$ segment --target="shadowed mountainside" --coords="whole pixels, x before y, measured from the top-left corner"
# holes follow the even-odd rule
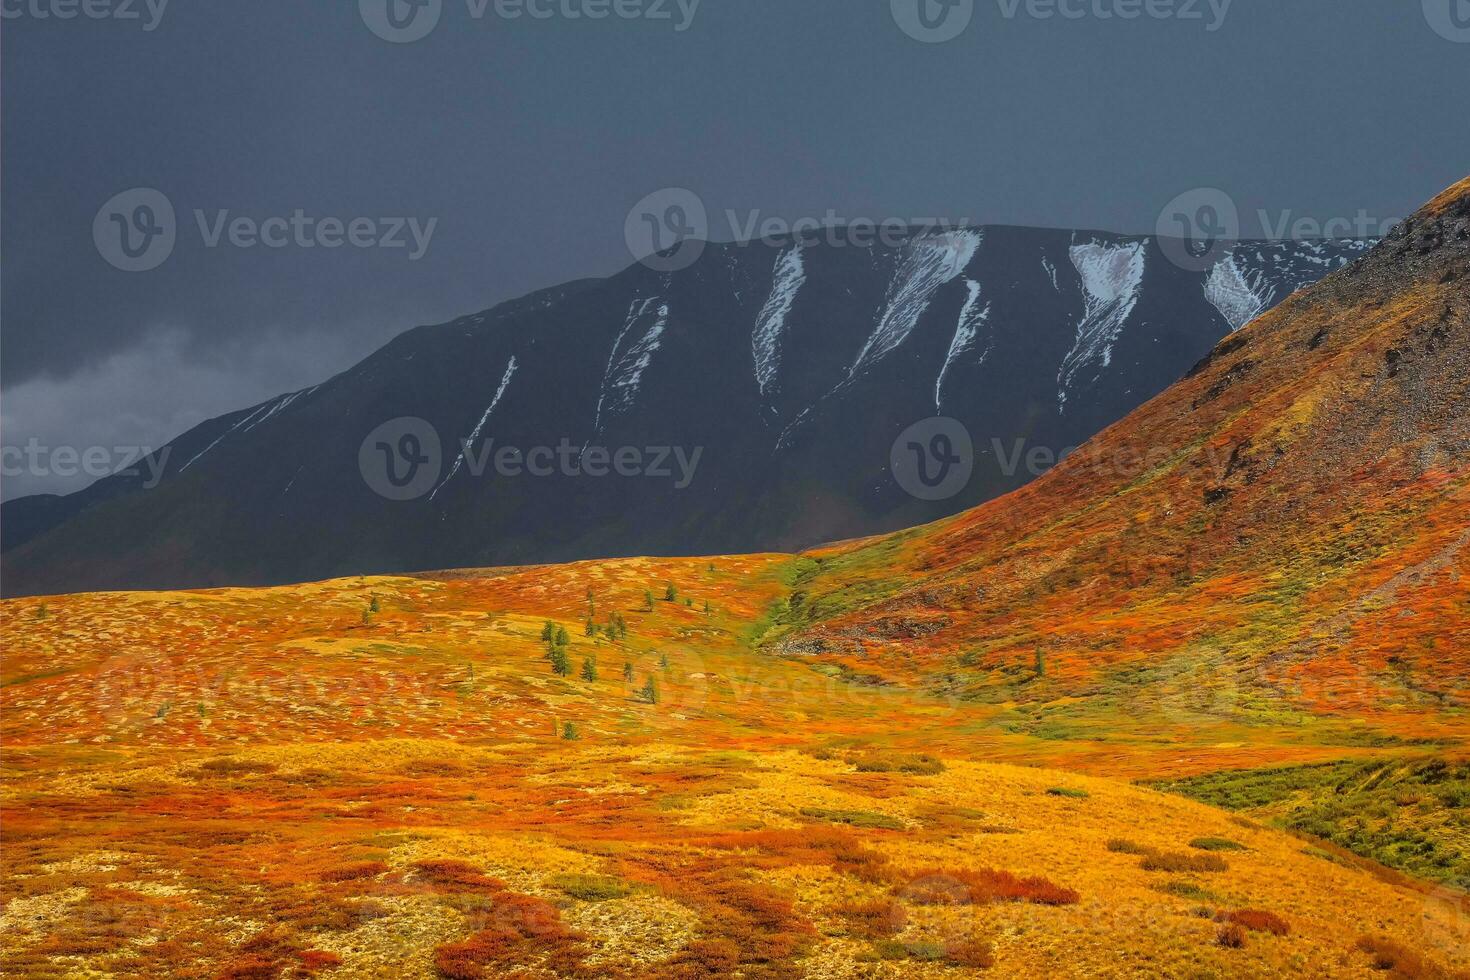
[[[1243,242],[1225,251],[1208,271],[1180,269],[1154,237],[1001,227],[910,233],[898,241],[858,246],[836,241],[712,245],[688,268],[664,274],[638,264],[609,279],[573,282],[446,324],[409,331],[359,364],[326,382],[206,422],[173,440],[150,464],[162,482],[145,490],[145,475],[111,477],[71,496],[21,498],[3,507],[4,588],[8,594],[286,583],[344,575],[646,555],[687,555],[797,549],[942,518],[1025,484],[1036,471],[1008,460],[1033,448],[1060,455],[1182,376],[1221,336],[1363,252],[1364,241]],[[918,500],[888,475],[891,446],[905,428],[939,414],[960,420],[974,437],[976,469],[967,487],[945,501]],[[544,475],[497,473],[492,453],[564,447],[580,469],[582,449],[635,450],[643,458],[634,475],[571,475],[560,461]],[[375,443],[402,445],[378,427],[411,418],[423,465],[376,455]],[[381,495],[390,458],[395,470],[424,477],[401,499]]]

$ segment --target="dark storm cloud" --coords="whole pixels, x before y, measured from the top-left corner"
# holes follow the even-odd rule
[[[614,272],[628,262],[623,229],[629,207],[658,187],[691,187],[708,203],[714,237],[729,237],[726,208],[741,215],[911,217],[1152,231],[1159,209],[1178,192],[1201,185],[1226,188],[1253,224],[1257,209],[1316,218],[1399,215],[1464,172],[1470,143],[1465,116],[1451,106],[1470,66],[1470,44],[1454,41],[1413,2],[1309,0],[1198,5],[1205,18],[1105,16],[1127,2],[1053,4],[978,0],[970,26],[948,43],[920,44],[897,28],[888,0],[711,0],[664,4],[672,19],[639,15],[568,19],[597,0],[545,4],[554,16],[505,18],[473,0],[444,0],[437,26],[417,43],[389,44],[367,28],[356,2],[185,0],[130,4],[139,17],[54,17],[54,0],[5,0],[3,51],[4,440],[164,441],[184,424],[336,372],[396,330],[451,318],[559,281]],[[158,188],[177,210],[178,240],[168,260],[151,272],[123,273],[103,260],[93,243],[92,222],[104,201],[132,187]],[[377,247],[398,218],[433,232],[404,248]],[[324,245],[348,235],[356,218],[362,244]]]

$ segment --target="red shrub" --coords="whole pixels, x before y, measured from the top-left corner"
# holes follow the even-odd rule
[[[1371,955],[1374,969],[1390,972],[1392,976],[1409,980],[1463,980],[1468,974],[1449,970],[1390,939],[1377,937],[1363,936],[1357,941],[1356,948]]]
[[[966,939],[947,944],[945,951],[945,959],[947,963],[956,966],[980,969],[987,969],[995,965],[993,948],[988,941],[977,939]]]
[[[1279,916],[1269,911],[1250,909],[1242,909],[1232,912],[1221,912],[1216,915],[1216,922],[1237,925],[1250,931],[1270,933],[1279,936],[1289,935],[1290,925]]]
[[[340,966],[342,962],[341,958],[335,954],[320,950],[307,950],[297,954],[302,970],[309,973]]]
[[[1245,931],[1238,925],[1223,925],[1217,932],[1216,944],[1226,948],[1237,949],[1244,947],[1246,942]]]
[[[882,899],[874,901],[838,905],[835,911],[848,921],[854,934],[869,939],[893,936],[902,930],[908,921],[907,911],[900,903]]]
[[[1081,898],[1076,891],[1058,885],[1042,877],[1020,878],[1008,872],[994,869],[942,871],[932,869],[916,874],[899,894],[916,905],[974,905],[1004,902],[1025,902],[1055,906],[1076,904]]]
[[[869,883],[889,882],[892,878],[887,856],[863,846],[851,833],[828,826],[816,825],[795,830],[773,830],[723,836],[712,842],[717,847],[745,850],[754,848],[781,858],[783,864],[806,864],[825,865]]]
[[[435,964],[440,974],[453,980],[475,980],[489,976],[502,977],[510,975],[506,968],[539,957],[546,957],[548,965],[560,972],[574,972],[580,965],[582,955],[579,946],[582,936],[566,928],[554,906],[536,897],[507,892],[494,894],[488,914],[490,925],[459,943],[441,945],[435,951]]]
[[[422,861],[414,865],[417,876],[422,880],[439,887],[452,887],[498,891],[502,890],[506,887],[502,881],[487,876],[478,868],[463,862],[449,860]]]
[[[721,939],[706,939],[692,941],[671,959],[671,975],[679,979],[700,980],[707,977],[733,973],[739,966],[741,959],[741,949],[732,941]]]
[[[249,955],[237,960],[224,968],[218,975],[218,980],[275,980],[280,974],[282,967],[275,961],[267,957],[255,955]]]

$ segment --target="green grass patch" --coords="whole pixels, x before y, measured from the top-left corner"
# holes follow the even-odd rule
[[[1354,760],[1306,766],[1216,773],[1180,780],[1149,783],[1154,788],[1186,796],[1221,808],[1248,812],[1260,822],[1326,840],[1350,852],[1402,872],[1431,881],[1444,881],[1470,876],[1470,851],[1465,830],[1470,826],[1470,764],[1420,758],[1405,760]],[[1324,859],[1337,860],[1323,850]]]
[[[1223,898],[1216,893],[1189,882],[1179,881],[1168,881],[1151,885],[1152,889],[1161,893],[1193,901],[1209,903],[1217,905],[1227,904]]]
[[[871,754],[858,759],[854,763],[857,771],[868,773],[900,773],[920,775],[934,775],[945,771],[945,766],[938,758],[923,754]]]
[[[631,893],[631,887],[619,879],[611,877],[581,874],[560,874],[550,879],[551,886],[576,899],[586,902],[599,902],[623,898]]]
[[[898,820],[885,814],[866,811],[837,810],[812,807],[805,807],[800,810],[801,815],[816,820],[862,828],[898,830],[904,829],[904,824]]]

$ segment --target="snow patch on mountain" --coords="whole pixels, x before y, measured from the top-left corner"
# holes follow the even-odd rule
[[[1070,247],[1070,258],[1080,278],[1086,301],[1083,314],[1077,325],[1076,340],[1071,350],[1062,361],[1058,375],[1059,407],[1064,411],[1068,395],[1080,371],[1090,364],[1106,368],[1110,363],[1114,345],[1140,297],[1145,267],[1144,242],[1114,245],[1094,242]]]
[[[983,239],[983,230],[960,230],[918,236],[905,243],[890,282],[882,314],[848,372],[847,378],[812,405],[802,410],[782,432],[777,441],[777,451],[787,448],[793,436],[813,414],[818,405],[842,392],[866,371],[906,341],[930,305],[937,290],[962,274],[973,259]],[[874,262],[884,258],[874,250]]]
[[[782,352],[788,330],[788,318],[797,295],[807,279],[803,256],[805,245],[796,245],[785,250],[778,257],[775,264],[771,293],[757,318],[752,337],[752,346],[755,376],[763,402],[768,400],[776,390]]]
[[[977,229],[922,235],[908,242],[889,288],[884,313],[850,369],[849,377],[854,378],[902,344],[908,338],[929,306],[936,291],[963,273],[972,260],[982,241],[983,233]]]
[[[979,282],[972,279],[966,281],[969,292],[967,300],[961,312],[957,328],[945,361],[936,381],[935,390],[935,411],[942,411],[943,391],[946,378],[953,364],[962,356],[976,348],[980,329],[988,320],[991,309],[991,303],[981,304],[982,288]],[[986,343],[975,363],[983,363],[990,351],[990,344]]]
[[[283,396],[275,401],[267,413],[243,429],[242,434],[249,432],[278,414],[299,397],[308,391],[302,391]]]
[[[668,303],[658,297],[640,300],[635,298],[631,304],[626,322],[613,347],[605,374],[594,423],[594,431],[600,434],[607,421],[630,410],[635,405],[643,374],[662,345],[662,337],[668,325],[670,310]]]
[[[180,467],[179,473],[184,472],[205,455],[217,447],[227,438],[238,431],[243,435],[279,413],[298,399],[310,395],[320,388],[321,384],[296,392],[287,394],[257,406],[250,414],[240,420]]]
[[[509,359],[506,370],[491,402],[463,445],[449,473],[433,491],[430,496],[430,500],[434,499],[443,488],[451,481],[461,468],[471,447],[479,441],[489,420],[501,401],[518,367],[517,359],[513,354]]]
[[[1213,265],[1204,285],[1204,293],[1207,300],[1225,319],[1233,331],[1241,329],[1272,306],[1275,292],[1261,271],[1245,272],[1232,254]]]

